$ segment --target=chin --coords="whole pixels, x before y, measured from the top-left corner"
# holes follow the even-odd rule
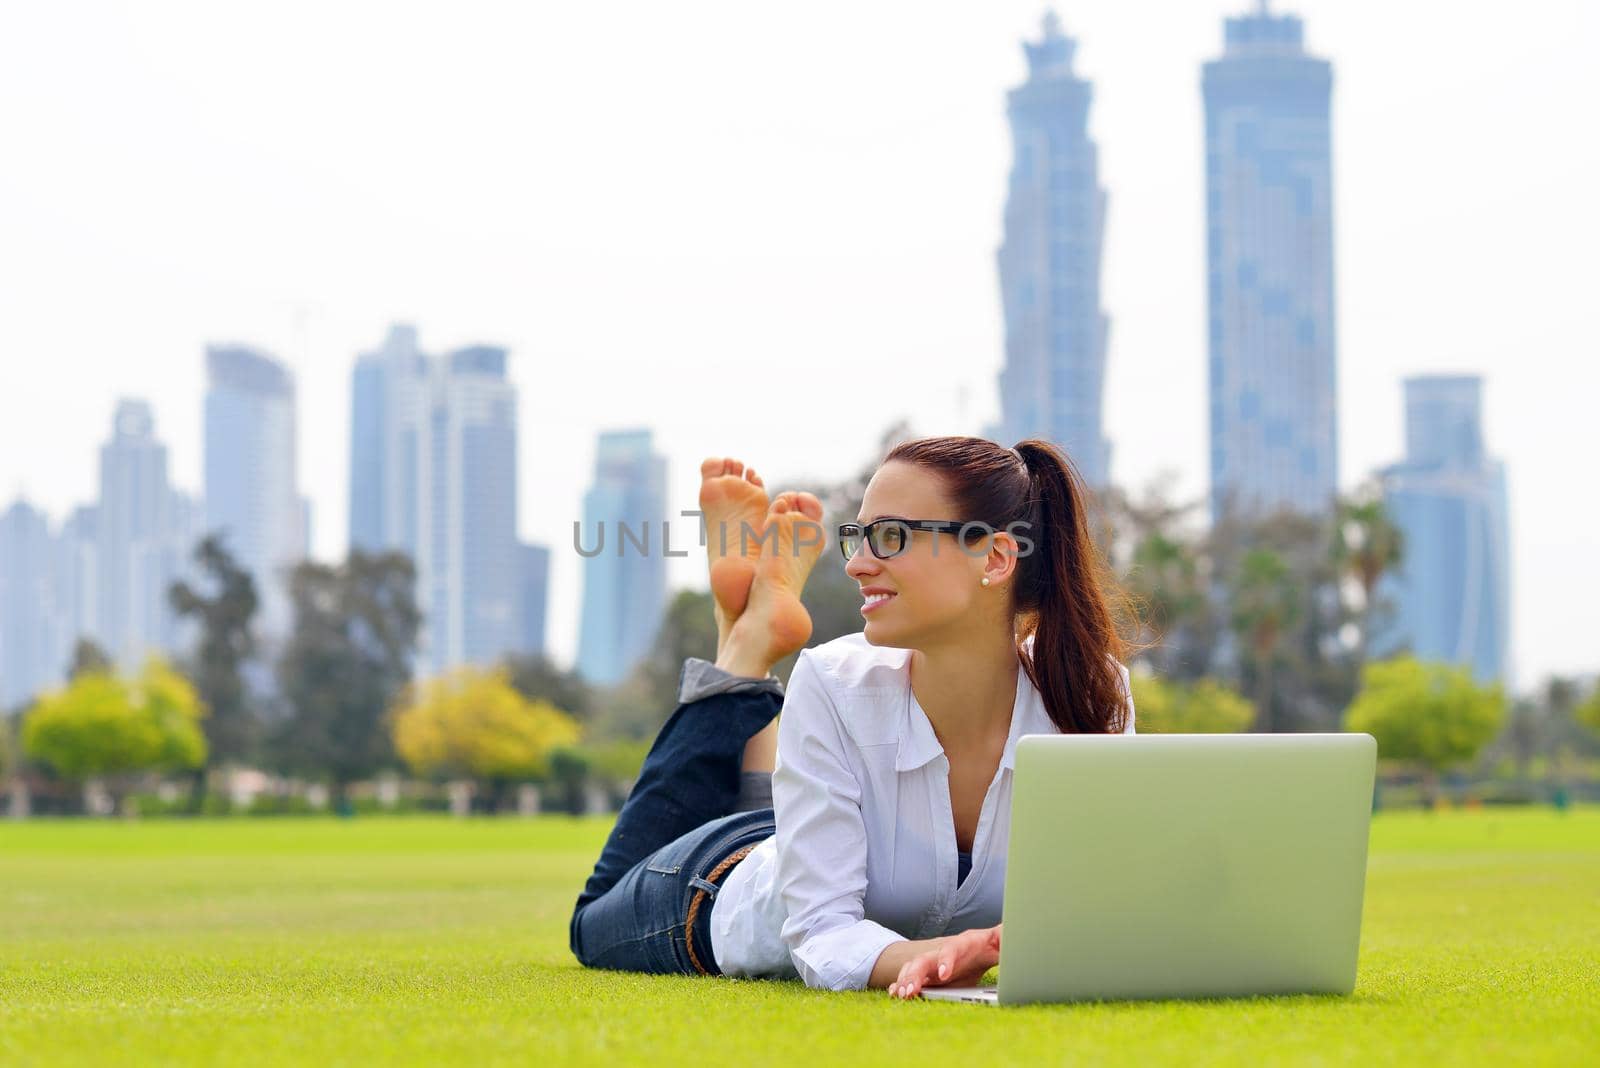
[[[888,648],[910,648],[902,637],[896,634],[893,628],[887,628],[881,625],[879,621],[867,619],[862,634],[870,645]]]

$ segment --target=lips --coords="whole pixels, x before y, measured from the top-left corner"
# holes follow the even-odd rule
[[[892,591],[871,588],[863,590],[864,602],[860,610],[864,616],[869,614],[881,608],[896,596]]]

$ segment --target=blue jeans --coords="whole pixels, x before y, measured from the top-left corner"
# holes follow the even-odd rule
[[[659,733],[574,909],[568,934],[573,954],[585,966],[655,973],[717,974],[708,915],[719,884],[705,877],[734,852],[770,836],[775,829],[771,807],[736,813],[744,745],[777,715],[783,701],[775,680],[744,680],[691,690],[688,664],[679,696],[695,698],[680,704]],[[697,918],[689,931],[689,904],[702,891]]]

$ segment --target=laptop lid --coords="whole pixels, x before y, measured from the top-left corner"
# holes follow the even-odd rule
[[[1026,736],[1017,743],[998,998],[1005,1002],[1351,992],[1355,979],[1376,755],[1375,740],[1366,734],[1265,734],[1251,735]]]

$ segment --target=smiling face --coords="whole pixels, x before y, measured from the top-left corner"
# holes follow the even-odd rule
[[[888,559],[878,559],[864,543],[845,568],[863,592],[864,635],[872,645],[919,649],[956,640],[971,628],[991,625],[996,614],[1004,609],[1004,567],[996,573],[981,541],[971,543],[964,549],[954,534],[913,531],[905,550]],[[892,461],[881,466],[868,484],[858,520],[863,526],[879,518],[964,521],[973,518],[959,514],[939,475],[915,464]],[[979,581],[988,573],[992,583],[986,587]]]

